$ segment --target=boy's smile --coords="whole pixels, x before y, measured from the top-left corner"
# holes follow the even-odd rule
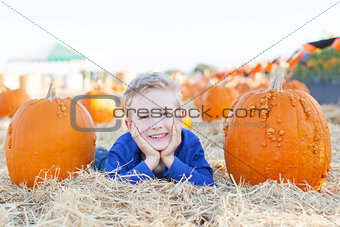
[[[148,136],[157,141],[159,141],[165,139],[168,135],[168,133],[158,133],[160,134],[155,134]]]
[[[169,144],[171,140],[172,135],[171,135],[173,123],[173,116],[169,117],[168,113],[169,114],[176,109],[176,101],[173,92],[167,90],[161,89],[150,89],[143,93],[144,96],[140,95],[136,95],[132,100],[131,106],[129,108],[137,111],[141,109],[145,110],[142,115],[132,111],[127,114],[129,114],[129,118],[135,125],[142,137],[156,150],[161,151],[165,149]],[[159,108],[163,109],[157,114],[152,115],[153,111],[161,109]],[[169,111],[165,112],[168,108]]]

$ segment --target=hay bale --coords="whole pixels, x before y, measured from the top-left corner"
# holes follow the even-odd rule
[[[209,128],[197,128],[202,135],[198,134],[206,153],[206,157],[214,171],[214,177],[217,187],[196,187],[184,180],[179,183],[163,180],[146,181],[136,185],[105,178],[102,173],[96,172],[90,168],[80,171],[76,177],[57,182],[52,179],[45,180],[39,188],[31,189],[17,187],[10,181],[5,163],[4,146],[4,140],[7,129],[0,129],[0,226],[25,225],[35,224],[45,226],[104,226],[109,225],[130,226],[134,225],[143,226],[196,226],[200,225],[213,226],[244,226],[263,225],[270,226],[274,225],[303,226],[335,226],[335,223],[340,223],[340,207],[339,203],[340,183],[340,125],[329,122],[332,145],[332,156],[331,169],[320,193],[311,191],[303,192],[292,184],[288,183],[278,183],[270,181],[255,186],[243,185],[235,185],[227,175],[222,146],[223,142],[217,129],[217,134],[210,133]],[[119,131],[110,133],[98,133],[98,145],[109,148],[115,140],[126,130],[124,125]],[[326,110],[326,116],[331,111]]]

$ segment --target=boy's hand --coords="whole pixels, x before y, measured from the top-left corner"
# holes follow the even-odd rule
[[[180,145],[181,141],[181,131],[182,133],[181,126],[182,125],[181,123],[178,119],[174,118],[173,121],[172,132],[172,136],[171,140],[169,144],[164,150],[160,152],[160,157],[163,162],[167,167],[169,169],[171,166],[174,160],[174,153],[177,147]]]
[[[150,169],[152,171],[155,169],[158,164],[160,160],[160,154],[158,151],[151,147],[151,145],[141,136],[139,131],[138,129],[132,121],[130,121],[130,132],[134,140],[137,144],[140,149],[144,154],[145,155],[145,159],[144,161],[146,164]]]

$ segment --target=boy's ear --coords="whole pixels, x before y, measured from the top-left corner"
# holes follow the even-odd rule
[[[186,111],[184,110],[182,110],[181,113],[182,115],[180,116],[185,117],[185,115]]]
[[[179,115],[177,115],[181,118],[183,118],[185,113],[185,110],[181,109],[179,112]]]

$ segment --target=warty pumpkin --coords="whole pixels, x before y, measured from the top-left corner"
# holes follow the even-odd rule
[[[250,91],[235,102],[233,106],[233,112],[231,112],[224,128],[225,135],[224,142],[225,160],[228,173],[232,175],[237,182],[244,181],[253,185],[263,182],[269,179],[280,181],[280,176],[285,182],[289,181],[294,183],[302,189],[306,189],[306,183],[313,187],[315,190],[319,190],[326,178],[327,174],[330,169],[331,153],[331,147],[329,129],[324,113],[320,106],[315,99],[308,94],[299,90],[282,90],[282,82],[283,78],[279,75],[272,83],[268,89],[263,91]],[[237,113],[237,110],[242,117],[231,116]]]
[[[44,177],[46,172],[47,179],[56,176],[58,180],[64,179],[69,176],[69,172],[73,172],[89,164],[94,161],[95,153],[96,137],[95,132],[81,132],[72,128],[70,121],[70,112],[71,98],[64,99],[55,97],[54,86],[51,85],[47,98],[30,100],[21,107],[12,119],[7,132],[5,148],[7,165],[10,178],[16,184],[26,183],[28,187],[32,187],[41,181],[37,176]],[[79,127],[84,128],[93,128],[94,124],[88,112],[81,104],[77,103],[76,108],[76,122]]]
[[[97,99],[93,98],[91,99],[81,99],[80,102],[88,111],[93,119],[94,123],[107,123],[112,121],[114,117],[113,112],[113,111],[115,107],[115,102],[111,99]],[[90,96],[93,95],[102,95],[106,96],[111,94],[109,94],[101,91],[91,91],[85,94]]]
[[[18,89],[14,90],[10,90],[4,91],[0,94],[0,118],[4,117],[8,117],[12,118],[13,116],[20,106],[27,102],[30,98],[28,94],[22,89]]]

